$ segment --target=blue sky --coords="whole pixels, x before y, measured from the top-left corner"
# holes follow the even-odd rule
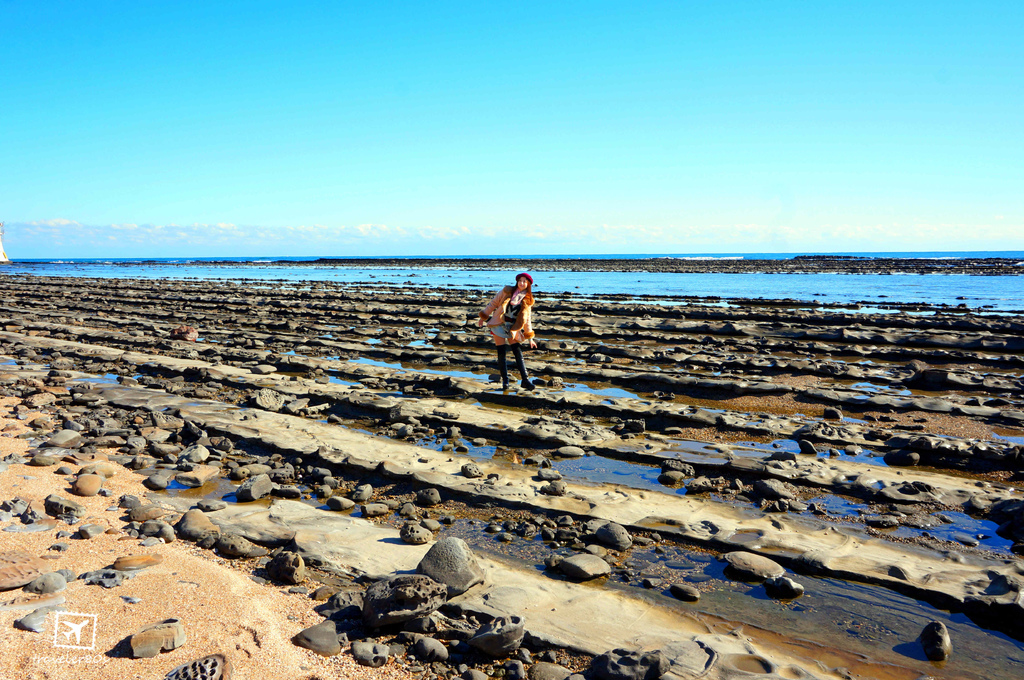
[[[0,219],[7,221],[6,250],[11,258],[90,257],[656,253],[1024,249],[1024,3],[589,2],[581,3],[68,2],[0,1]]]

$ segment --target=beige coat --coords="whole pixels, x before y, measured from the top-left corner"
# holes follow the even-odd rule
[[[503,316],[516,286],[504,286],[479,314],[479,318],[485,322],[488,327],[500,326],[503,322]],[[510,343],[514,344],[533,338],[535,334],[532,328],[531,317],[531,312],[534,301],[532,294],[528,292],[525,297],[520,312],[512,325]]]

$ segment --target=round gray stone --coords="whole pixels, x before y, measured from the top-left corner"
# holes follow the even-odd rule
[[[370,499],[373,494],[373,487],[368,484],[363,484],[356,487],[350,496],[351,499],[356,503],[362,503]]]
[[[427,662],[432,662],[436,661],[443,662],[448,660],[449,656],[448,648],[440,641],[431,637],[425,636],[418,639],[415,644],[413,649],[414,653],[419,660]]]
[[[354,659],[361,665],[373,668],[378,668],[384,665],[388,660],[390,653],[390,648],[387,644],[374,643],[363,641],[354,641],[351,646],[351,652]]]
[[[622,526],[614,522],[608,522],[597,529],[594,536],[603,544],[608,547],[617,550],[626,550],[633,544],[629,532]]]
[[[390,507],[384,503],[370,503],[361,506],[361,511],[364,517],[368,518],[385,516],[391,512]]]
[[[273,490],[274,484],[268,474],[259,474],[245,480],[236,490],[236,497],[239,502],[251,502],[262,498],[270,494]]]
[[[205,446],[199,445],[194,445],[185,449],[179,456],[179,462],[183,461],[200,464],[205,462],[210,457],[210,452]]]
[[[426,488],[417,492],[416,497],[416,504],[425,507],[432,507],[437,505],[441,502],[441,498],[440,494],[436,488]]]
[[[502,668],[505,670],[505,676],[506,680],[527,680],[527,674],[525,664],[520,660],[517,659],[506,661]]]
[[[38,577],[24,587],[23,591],[35,594],[46,594],[58,592],[66,588],[67,584],[64,574],[56,572],[49,572]]]
[[[436,542],[418,564],[417,571],[446,586],[450,597],[464,593],[472,587],[484,582],[484,573],[472,551],[464,540],[454,537],[445,537]]]
[[[598,556],[587,553],[583,553],[572,556],[561,561],[558,565],[558,569],[569,578],[576,580],[589,580],[610,574],[611,568],[607,562]]]
[[[488,655],[497,658],[505,658],[519,648],[525,635],[525,622],[521,617],[515,616],[509,617],[498,617],[478,629],[476,633],[469,641],[470,645]]]
[[[723,556],[728,563],[735,575],[744,580],[764,581],[769,578],[783,575],[786,571],[782,566],[770,559],[753,553],[742,551],[734,551]]]
[[[355,503],[350,499],[339,496],[333,496],[327,499],[326,505],[329,509],[337,511],[344,511],[349,510],[354,507]]]
[[[433,537],[433,533],[419,524],[407,523],[400,528],[400,538],[406,543],[414,545],[422,545],[428,543]]]
[[[700,598],[700,591],[692,585],[686,584],[672,584],[669,589],[670,593],[679,600],[690,602],[697,602]]]
[[[571,674],[570,670],[557,664],[545,662],[541,662],[533,665],[529,668],[528,675],[529,680],[566,680]]]
[[[322,656],[334,656],[341,652],[341,645],[336,630],[335,622],[329,619],[305,629],[293,636],[292,641],[295,645],[308,649]]]
[[[940,621],[933,621],[926,625],[919,637],[924,652],[926,656],[930,661],[939,662],[947,660],[952,652],[952,646],[947,627]]]
[[[799,598],[804,592],[804,586],[790,578],[783,576],[777,576],[766,579],[764,584],[766,593],[772,598],[785,600]]]

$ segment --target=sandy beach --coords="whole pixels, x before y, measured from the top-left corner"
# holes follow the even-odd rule
[[[143,555],[157,557],[159,563],[141,570],[114,590],[73,581],[61,592],[63,610],[95,616],[93,636],[79,647],[55,633],[53,614],[42,632],[32,634],[15,628],[14,621],[33,610],[26,605],[0,612],[0,643],[3,647],[0,677],[62,680],[159,677],[188,660],[220,653],[231,659],[234,678],[408,678],[412,675],[393,666],[368,673],[347,655],[326,658],[291,643],[291,636],[321,620],[307,594],[289,594],[285,588],[257,584],[250,579],[252,565],[235,565],[189,543],[178,541],[144,549],[122,532],[121,511],[111,512],[122,494],[144,497],[147,492],[139,477],[124,469],[103,482],[110,496],[77,497],[69,493],[67,475],[54,474],[54,468],[14,464],[0,474],[0,499],[21,498],[39,503],[51,494],[73,497],[87,509],[82,523],[100,522],[109,529],[89,540],[63,539],[66,549],[53,551],[54,531],[3,534],[3,552],[17,551],[46,557],[45,570],[71,569],[77,574],[112,566],[118,558]],[[187,643],[174,654],[132,660],[124,638],[145,626],[174,617],[181,618],[187,629]],[[0,457],[24,454],[28,445],[15,437],[27,429],[23,421],[11,419],[12,398],[0,399],[0,432]],[[26,595],[11,589],[0,598],[5,604]],[[81,468],[80,461],[68,460],[73,468]]]

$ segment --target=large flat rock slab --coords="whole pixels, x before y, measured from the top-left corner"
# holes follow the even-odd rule
[[[680,678],[696,677],[729,679],[747,677],[746,664],[734,663],[738,656],[758,658],[772,672],[761,677],[823,679],[830,677],[813,658],[813,649],[807,657],[759,643],[756,632],[729,635],[712,632],[726,627],[726,623],[711,615],[657,606],[651,602],[619,590],[594,587],[558,579],[476,554],[485,582],[450,600],[467,610],[495,615],[524,617],[529,634],[581,652],[596,655],[615,648],[661,650],[671,659]],[[287,526],[294,533],[293,550],[326,560],[328,570],[351,575],[367,574],[412,573],[430,546],[404,544],[396,529],[347,515],[320,510],[296,501],[275,500],[266,512],[273,521]],[[232,506],[209,514],[212,520],[225,525],[242,523],[253,515],[243,507]],[[170,501],[183,511],[190,503],[181,498]],[[843,662],[861,666],[865,662],[849,655]]]

